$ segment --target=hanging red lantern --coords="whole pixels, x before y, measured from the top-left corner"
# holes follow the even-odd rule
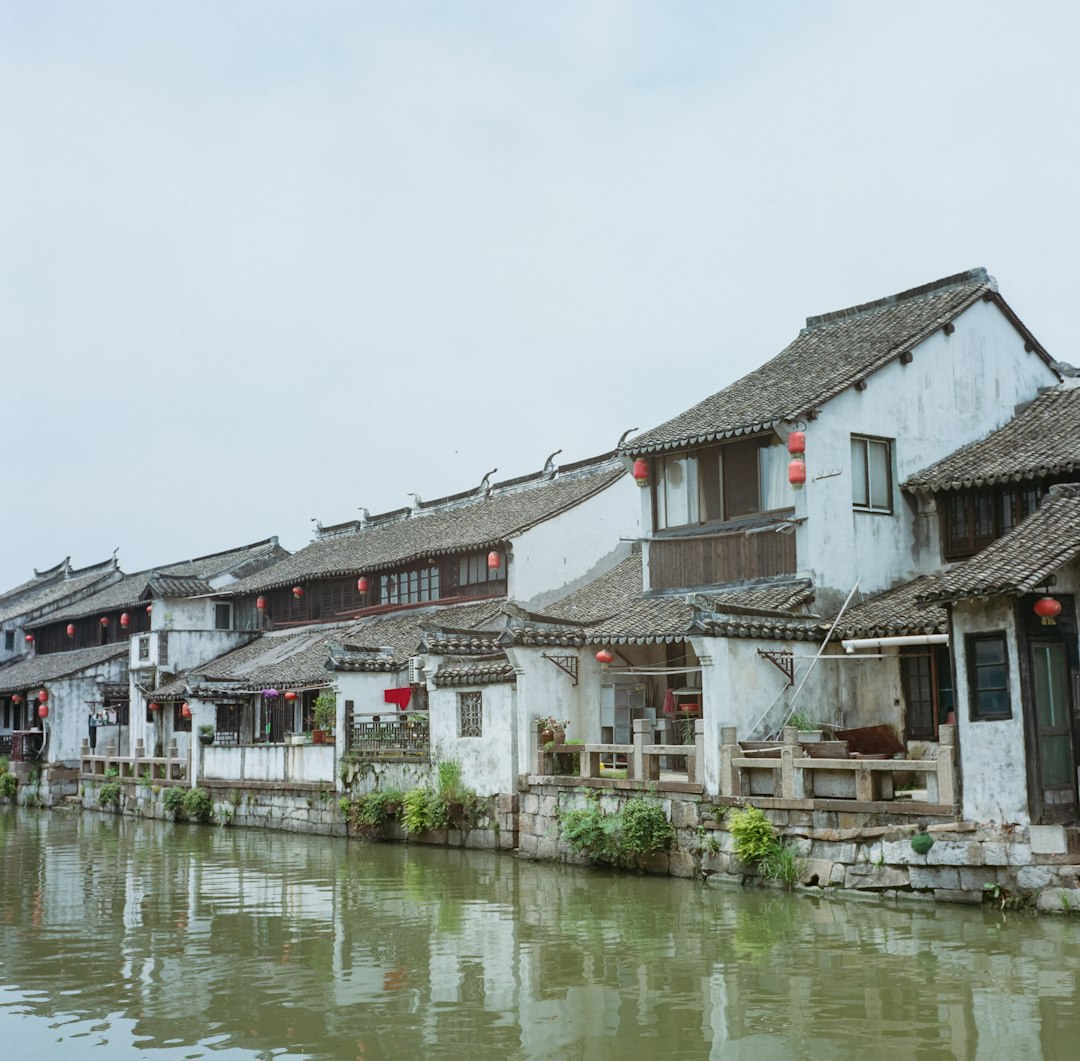
[[[805,461],[800,457],[792,460],[789,464],[788,473],[789,483],[794,490],[802,489],[806,480],[806,468]]]
[[[296,701],[297,697],[297,693],[291,690],[284,693],[284,698],[287,702],[292,703]]]
[[[295,599],[299,599],[303,596],[304,592],[303,587],[299,586],[293,586],[292,593]]]
[[[109,624],[109,618],[104,616],[99,619],[101,627],[107,627]]]
[[[69,638],[73,638],[75,635],[76,629],[74,624],[68,624],[66,628],[66,633]]]
[[[369,588],[369,582],[367,578],[362,576],[357,580],[357,590],[361,593],[366,593]]]
[[[1060,602],[1051,596],[1044,596],[1035,602],[1033,607],[1034,613],[1040,617],[1043,625],[1056,625],[1055,619],[1062,612],[1062,606]]]
[[[49,714],[49,709],[46,704],[42,703],[38,708],[38,716],[43,720],[47,718]]]
[[[643,458],[637,458],[633,464],[633,476],[637,485],[643,488],[648,486],[649,476],[649,463],[647,459]]]
[[[615,656],[608,648],[603,648],[596,652],[596,660],[603,665],[608,665],[614,662]]]
[[[11,700],[14,705],[18,705],[22,703],[23,697],[18,693],[12,695]]]
[[[156,712],[160,710],[160,704],[157,702],[150,702],[148,705],[149,710],[152,712]]]
[[[500,568],[502,562],[500,552],[493,550],[487,555],[487,565],[490,570],[496,570]]]
[[[262,611],[266,609],[266,600],[264,596],[259,596],[256,602],[256,606],[258,610]]]
[[[787,446],[789,453],[793,455],[805,453],[805,433],[802,431],[792,431],[788,437]]]
[[[129,614],[125,612],[121,614],[120,619],[120,627],[126,630],[130,623],[130,618]]]
[[[152,613],[152,604],[148,604],[145,610],[148,615]]]
[[[32,644],[34,640],[34,636],[28,633],[25,636],[24,640],[26,644]]]
[[[192,712],[190,707],[188,703],[184,702],[181,706],[181,714],[184,719],[190,719],[192,716]]]
[[[37,699],[39,703],[45,703],[48,701],[49,697],[48,691],[43,688],[38,691],[37,695]]]

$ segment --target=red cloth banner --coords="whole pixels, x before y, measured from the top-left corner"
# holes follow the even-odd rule
[[[384,692],[384,699],[386,703],[396,704],[400,710],[404,710],[408,705],[410,701],[412,693],[411,687],[386,689]]]

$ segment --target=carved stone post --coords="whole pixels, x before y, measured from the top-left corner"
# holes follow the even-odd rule
[[[939,729],[939,745],[936,778],[937,784],[936,803],[954,805],[956,801],[956,749],[954,725],[941,725]]]

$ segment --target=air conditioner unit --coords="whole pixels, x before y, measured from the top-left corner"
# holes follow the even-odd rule
[[[421,684],[425,682],[424,673],[424,661],[422,656],[414,656],[409,658],[408,669],[408,680],[410,685]]]

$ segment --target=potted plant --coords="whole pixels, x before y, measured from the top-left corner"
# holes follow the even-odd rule
[[[542,747],[552,742],[561,743],[565,740],[565,730],[571,725],[569,720],[560,720],[550,715],[548,716],[538,716],[534,719],[537,728],[539,742]]]
[[[337,706],[336,695],[332,692],[326,691],[319,694],[313,702],[312,722],[313,726],[312,737],[313,743],[327,743],[326,737],[328,733],[332,734],[336,722]]]
[[[215,737],[215,730],[213,725],[200,725],[198,737],[200,743],[205,746],[213,745]]]

